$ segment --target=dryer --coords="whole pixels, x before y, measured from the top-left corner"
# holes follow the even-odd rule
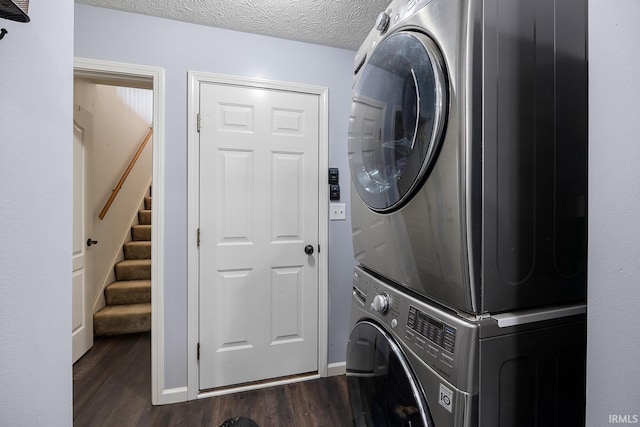
[[[585,305],[558,306],[552,309],[499,314],[481,318],[461,317],[454,311],[401,291],[380,278],[356,267],[353,284],[351,331],[347,349],[346,372],[355,426],[497,427],[584,427],[586,348]]]
[[[534,2],[527,0],[395,0],[381,13],[374,28],[356,55],[348,147],[352,186],[351,211],[355,257],[362,266],[403,287],[464,313],[483,314],[584,301],[586,290],[587,120],[586,0],[563,2]]]

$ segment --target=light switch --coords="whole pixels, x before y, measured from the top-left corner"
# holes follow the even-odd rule
[[[339,201],[340,199],[340,186],[337,184],[333,184],[329,186],[330,188],[330,200],[333,201]]]
[[[342,203],[333,203],[331,204],[330,205],[330,220],[334,221],[335,220],[345,220],[346,218],[346,204]]]

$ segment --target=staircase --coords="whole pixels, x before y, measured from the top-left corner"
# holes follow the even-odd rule
[[[114,268],[116,280],[105,288],[105,296],[106,306],[94,314],[94,336],[100,336],[115,335],[151,331],[151,197],[145,197],[144,204],[144,209],[138,212],[138,219],[139,225],[132,226],[131,231],[132,241],[123,244],[124,260],[117,263]]]

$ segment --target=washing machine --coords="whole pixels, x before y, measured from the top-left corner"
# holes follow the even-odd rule
[[[395,0],[380,14],[375,26],[356,55],[348,144],[352,188],[351,213],[356,260],[367,269],[421,295],[465,313],[485,314],[584,301],[586,292],[587,120],[587,0],[544,2],[525,0]]]
[[[547,309],[469,318],[459,316],[456,312],[400,290],[357,266],[354,272],[351,329],[347,350],[346,373],[355,426],[504,427],[584,427],[585,395],[586,339],[585,305],[558,306]]]

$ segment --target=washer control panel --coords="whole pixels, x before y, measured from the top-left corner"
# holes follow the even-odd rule
[[[374,31],[378,31],[380,35],[384,35],[387,31],[400,22],[402,22],[422,8],[430,3],[433,0],[397,0],[392,2],[387,9],[379,13],[375,22]]]
[[[471,321],[425,298],[410,294],[398,285],[357,266],[354,272],[351,318],[352,326],[364,319],[374,321],[386,330],[396,341],[405,353],[409,357],[423,369],[427,367],[441,376],[452,386],[467,390],[477,390],[476,378],[473,373],[477,363],[480,322]]]
[[[410,306],[408,316],[407,327],[425,338],[432,343],[449,352],[454,353],[455,346],[456,330],[455,328],[440,321],[424,313],[413,306]]]

